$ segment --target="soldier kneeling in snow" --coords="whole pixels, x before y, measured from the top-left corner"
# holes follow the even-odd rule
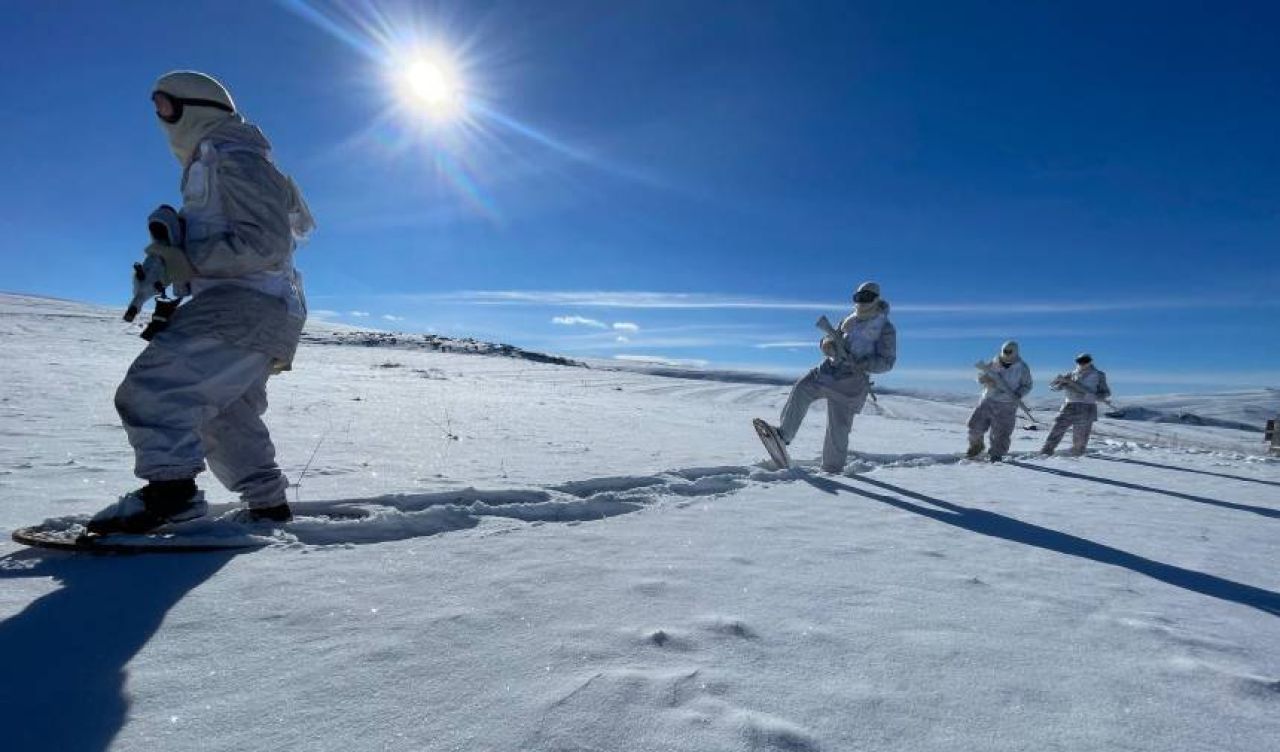
[[[988,363],[979,363],[980,371],[977,379],[984,387],[983,396],[968,421],[969,444],[966,456],[971,459],[976,457],[984,450],[984,435],[990,430],[991,440],[988,458],[993,462],[1000,462],[1009,450],[1020,400],[1032,391],[1033,383],[1030,367],[1020,358],[1018,342],[1010,340],[1003,344],[998,355]]]
[[[1084,352],[1075,358],[1077,366],[1071,373],[1058,375],[1049,385],[1052,390],[1065,392],[1065,401],[1040,452],[1047,456],[1052,455],[1068,428],[1072,429],[1072,447],[1070,454],[1074,456],[1083,455],[1086,450],[1093,423],[1097,420],[1097,401],[1107,401],[1111,394],[1104,372],[1094,367],[1091,355]]]
[[[285,521],[292,517],[286,498],[287,481],[275,461],[275,450],[261,415],[266,411],[266,381],[271,374],[290,368],[306,315],[301,279],[292,262],[296,245],[315,225],[296,185],[271,162],[270,145],[260,130],[240,117],[227,90],[215,79],[195,71],[175,71],[158,79],[151,97],[171,149],[183,169],[178,227],[185,230],[174,245],[153,241],[145,253],[164,262],[158,283],[190,297],[132,364],[114,399],[135,455],[135,474],[148,483],[96,515],[89,523],[90,532],[144,532],[168,523],[204,516],[208,507],[194,480],[207,463],[216,477],[246,503],[248,521]]]

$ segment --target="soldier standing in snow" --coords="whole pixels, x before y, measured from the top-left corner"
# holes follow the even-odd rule
[[[992,436],[988,458],[993,462],[1000,462],[1009,450],[1020,400],[1032,390],[1033,382],[1030,367],[1020,358],[1018,342],[1010,340],[1003,344],[998,355],[988,363],[979,363],[980,371],[977,380],[985,387],[981,400],[968,420],[969,444],[966,456],[971,459],[976,457],[984,450],[984,436],[989,429]]]
[[[182,207],[177,216],[183,237],[173,245],[154,241],[144,252],[163,261],[158,282],[190,296],[136,359],[116,392],[115,404],[135,453],[135,474],[148,482],[90,520],[91,532],[144,532],[164,524],[193,519],[207,513],[207,504],[194,479],[206,464],[227,488],[240,494],[249,509],[240,516],[250,521],[287,521],[292,515],[286,500],[287,481],[274,460],[275,450],[261,416],[266,410],[266,381],[271,374],[290,368],[306,315],[301,279],[292,262],[296,245],[315,225],[295,183],[271,162],[269,141],[239,114],[228,91],[212,77],[192,71],[176,71],[159,78],[150,97],[170,147],[182,168]]]
[[[820,347],[827,359],[796,382],[782,411],[780,427],[765,427],[785,445],[794,438],[812,402],[821,398],[827,399],[828,424],[822,455],[822,470],[833,473],[842,472],[847,458],[847,447],[853,418],[862,408],[870,392],[871,382],[869,374],[888,373],[896,362],[896,330],[888,317],[889,303],[881,298],[879,284],[865,281],[852,296],[856,309],[838,326],[846,344],[843,349],[829,334],[821,340]]]
[[[1051,456],[1069,427],[1072,431],[1072,447],[1070,454],[1074,456],[1083,455],[1086,450],[1092,426],[1097,418],[1097,401],[1107,401],[1111,394],[1104,372],[1094,367],[1091,354],[1083,353],[1075,357],[1076,367],[1071,373],[1057,375],[1050,385],[1052,390],[1065,392],[1065,401],[1041,450],[1042,455]]]

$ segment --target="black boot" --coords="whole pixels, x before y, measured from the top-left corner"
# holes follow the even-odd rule
[[[194,479],[179,479],[181,480],[149,481],[147,485],[136,493],[141,496],[148,511],[162,517],[171,517],[184,511],[191,505],[198,490]]]
[[[282,523],[291,521],[293,517],[290,506],[287,502],[282,502],[274,506],[264,507],[251,507],[247,509],[249,521],[257,523],[262,522],[271,522]]]
[[[167,524],[191,520],[204,515],[208,510],[203,494],[198,490],[193,479],[150,481],[147,486],[122,496],[119,501],[95,515],[87,524],[88,531],[97,534],[128,533],[137,534],[144,533]]]

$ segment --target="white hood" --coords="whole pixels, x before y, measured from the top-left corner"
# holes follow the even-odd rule
[[[183,106],[180,119],[174,123],[159,121],[169,143],[171,151],[182,166],[186,167],[192,160],[197,146],[209,133],[228,120],[237,117],[233,113],[214,107],[194,105]],[[228,91],[216,80],[205,74],[193,71],[175,71],[158,78],[152,92],[161,92],[177,99],[201,99],[219,102],[234,110],[235,106]]]

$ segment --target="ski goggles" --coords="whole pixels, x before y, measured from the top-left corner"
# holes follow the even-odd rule
[[[1004,347],[1001,351],[1002,354],[1007,355],[1013,355],[1017,353],[1017,347]]]
[[[1075,359],[1075,363],[1082,365],[1088,364],[1092,362],[1092,357],[1088,355],[1081,355]]]
[[[157,117],[168,124],[178,123],[186,106],[196,106],[211,107],[233,113],[234,109],[225,103],[214,100],[195,98],[179,98],[162,91],[157,91],[152,93],[152,100],[155,106]]]
[[[853,296],[853,302],[858,303],[869,303],[875,301],[879,296],[875,291],[868,290],[857,291]]]

